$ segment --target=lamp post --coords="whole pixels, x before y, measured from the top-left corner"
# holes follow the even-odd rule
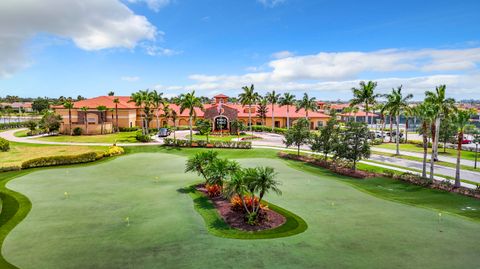
[[[477,169],[477,164],[478,150],[478,146],[480,141],[477,140],[475,143],[475,158],[474,169]]]

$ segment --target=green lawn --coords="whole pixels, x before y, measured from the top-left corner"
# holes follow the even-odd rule
[[[121,132],[119,133],[108,134],[102,135],[91,135],[71,136],[65,135],[51,136],[38,138],[36,139],[44,141],[61,142],[66,142],[89,143],[134,143],[139,142],[135,138],[136,132]]]
[[[80,154],[93,151],[104,151],[108,147],[90,146],[77,146],[55,145],[32,144],[28,143],[24,143],[10,142],[10,150],[7,152],[0,152],[0,168],[4,167],[19,166],[24,161],[35,158],[41,157],[63,155],[71,155]]]
[[[214,136],[210,135],[209,137],[209,141],[231,141],[234,139],[238,138],[238,136],[234,135],[226,135],[222,136],[216,135]],[[193,137],[194,140],[206,140],[206,136],[204,135],[194,134]],[[243,134],[245,135],[240,135],[240,138],[251,136],[247,134]],[[187,134],[186,139],[189,139],[190,135],[188,135]]]
[[[423,147],[419,145],[409,144],[400,144],[400,151],[406,151],[423,153]],[[443,148],[439,148],[439,155],[442,156],[446,156],[456,158],[458,152],[454,149],[445,149],[445,153]],[[475,160],[475,152],[468,151],[464,150],[462,150],[461,155],[462,159],[471,160]],[[382,148],[396,150],[396,144],[394,143],[384,143],[380,145],[376,145],[373,147]],[[428,152],[431,153],[431,149],[429,149]]]
[[[332,174],[331,172],[298,162],[278,160],[274,150],[219,150],[222,157],[235,158],[245,166],[268,165],[276,168],[283,192],[282,196],[267,194],[267,200],[298,215],[308,223],[308,230],[292,237],[263,240],[241,240],[221,238],[209,233],[202,218],[195,209],[191,197],[180,189],[200,179],[196,175],[183,173],[186,156],[204,149],[166,149],[159,147],[134,147],[126,150],[130,153],[150,151],[146,153],[131,154],[98,164],[52,169],[41,169],[9,181],[7,187],[28,197],[32,203],[31,213],[7,236],[1,252],[8,261],[21,268],[289,268],[476,268],[480,261],[478,254],[480,219],[480,200],[419,187],[388,179],[358,180]]]
[[[23,130],[15,132],[14,135],[16,137],[25,137],[29,136],[26,134],[29,132],[28,128],[27,130]]]

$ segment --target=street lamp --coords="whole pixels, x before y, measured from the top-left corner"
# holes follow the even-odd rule
[[[475,158],[474,169],[477,169],[477,164],[478,150],[478,146],[480,142],[479,140],[476,140],[475,143]]]

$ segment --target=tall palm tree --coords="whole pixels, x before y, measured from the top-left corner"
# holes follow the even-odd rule
[[[432,150],[432,157],[433,161],[438,160],[438,147],[439,135],[441,119],[446,117],[450,113],[456,110],[455,105],[455,100],[452,98],[446,98],[446,85],[441,85],[436,87],[435,91],[426,91],[425,94],[426,95],[425,102],[428,102],[437,107],[436,111],[437,111],[435,119],[435,129]]]
[[[116,132],[119,132],[119,123],[118,118],[119,120],[118,113],[118,105],[120,102],[118,97],[115,97],[113,101],[113,102],[115,105],[115,128]]]
[[[377,82],[369,81],[366,83],[363,81],[359,82],[360,87],[358,88],[353,87],[352,90],[354,98],[350,101],[350,106],[356,106],[363,103],[366,114],[365,118],[365,122],[368,126],[368,117],[370,109],[370,105],[374,105],[376,102],[376,98],[380,97],[382,95],[378,94],[375,94],[374,91],[377,85]]]
[[[157,132],[160,128],[159,121],[159,112],[160,106],[164,104],[163,93],[159,93],[155,90],[151,92],[151,98],[153,107],[155,111]]]
[[[199,152],[197,153],[193,156],[188,159],[186,163],[185,172],[195,172],[203,177],[206,182],[208,179],[206,170],[208,165],[210,165],[213,161],[217,159],[218,153],[219,152],[211,150],[209,151]]]
[[[400,155],[399,145],[400,139],[400,130],[399,126],[400,114],[410,109],[409,104],[408,105],[409,100],[413,98],[413,94],[409,94],[404,97],[402,93],[402,86],[400,86],[396,89],[392,89],[392,92],[386,96],[388,100],[382,109],[382,111],[388,110],[391,115],[396,117],[396,155]]]
[[[257,108],[257,118],[258,116],[261,120],[262,124],[262,131],[265,129],[263,128],[266,124],[266,119],[268,111],[268,100],[265,98],[263,98],[261,97],[258,103]]]
[[[89,109],[88,107],[84,106],[79,109],[83,112],[84,112],[84,117],[85,131],[88,136],[88,123],[87,112]]]
[[[476,113],[470,110],[459,110],[454,114],[453,119],[453,121],[457,129],[458,135],[457,133],[458,138],[457,147],[457,158],[456,165],[455,182],[454,186],[456,187],[460,187],[461,186],[460,179],[460,167],[461,157],[462,145],[465,127],[469,122],[471,117],[476,114]]]
[[[280,107],[285,106],[286,106],[287,110],[286,109],[287,125],[287,129],[291,128],[290,127],[290,123],[289,112],[290,106],[291,106],[295,105],[296,101],[295,99],[295,95],[288,93],[284,93],[284,96],[280,98]]]
[[[203,105],[200,98],[196,96],[195,95],[195,91],[185,94],[181,94],[179,97],[178,101],[180,108],[180,115],[184,110],[189,110],[189,119],[190,139],[190,143],[192,143],[193,137],[193,119],[196,118],[196,113],[195,108],[198,108],[203,109]]]
[[[434,119],[435,115],[435,111],[431,104],[427,103],[423,103],[418,105],[412,109],[415,116],[419,118],[422,122],[420,131],[422,135],[423,141],[423,154],[422,177],[425,178],[427,177],[426,168],[427,159],[428,151],[428,139],[429,127]]]
[[[308,114],[309,111],[315,112],[318,111],[318,105],[315,97],[310,98],[307,93],[304,93],[303,97],[302,99],[297,101],[296,108],[296,112],[301,111],[299,110],[304,109],[305,111],[305,117],[307,120],[309,119]]]
[[[252,134],[253,136],[252,126],[252,121],[251,117],[252,105],[256,103],[260,98],[259,94],[254,90],[254,87],[253,83],[250,87],[246,86],[242,87],[243,92],[239,95],[239,102],[244,106],[248,105],[249,125],[249,130]]]
[[[100,106],[98,106],[97,109],[100,113],[101,127],[101,134],[104,134],[104,123],[106,119],[105,118],[105,113],[107,109],[107,107],[102,105]]]
[[[273,91],[266,94],[266,97],[268,101],[271,105],[272,121],[272,132],[274,132],[275,122],[274,110],[274,106],[278,103],[280,98],[280,94],[277,94],[274,89]]]
[[[256,167],[257,171],[255,179],[253,183],[255,186],[256,191],[259,193],[259,199],[258,206],[256,212],[260,208],[260,204],[266,192],[273,191],[278,194],[282,194],[279,188],[277,187],[281,184],[279,182],[275,180],[275,178],[277,174],[272,167]]]
[[[174,143],[176,140],[176,123],[178,116],[176,111],[172,109],[169,111],[170,115],[171,120],[172,118],[173,124],[173,129]]]
[[[132,94],[129,101],[127,102],[134,102],[137,107],[140,108],[141,114],[140,112],[140,116],[142,120],[142,134],[147,136],[149,132],[148,127],[149,129],[149,122],[151,121],[152,117],[152,111],[151,106],[152,100],[152,96],[148,89],[146,90],[141,90]]]
[[[73,103],[70,98],[63,103],[63,107],[67,109],[68,109],[69,121],[69,134],[72,135],[72,116],[71,111],[74,107],[74,103]]]

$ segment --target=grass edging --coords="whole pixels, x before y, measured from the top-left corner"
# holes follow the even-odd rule
[[[304,232],[308,227],[307,223],[299,216],[285,209],[270,203],[265,202],[270,209],[282,215],[286,218],[286,222],[282,225],[276,228],[272,229],[254,232],[248,231],[243,231],[230,227],[222,218],[213,204],[208,197],[196,189],[194,184],[183,189],[182,192],[188,192],[194,203],[194,208],[202,217],[209,232],[214,235],[219,237],[237,239],[271,239],[292,236]]]

